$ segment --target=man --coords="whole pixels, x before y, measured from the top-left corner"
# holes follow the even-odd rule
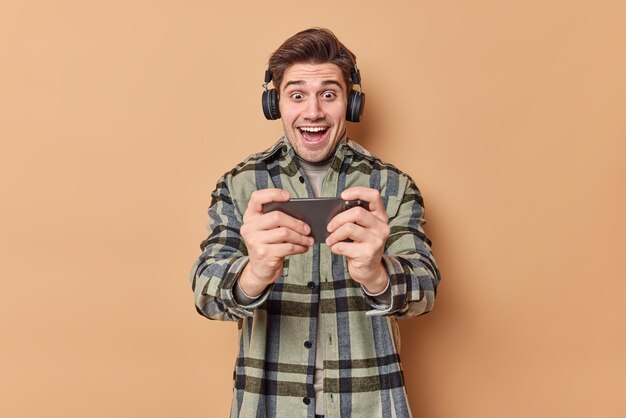
[[[285,136],[267,150],[251,156],[219,179],[209,210],[208,238],[200,245],[203,252],[192,268],[191,277],[197,311],[210,319],[239,321],[239,350],[234,375],[234,394],[231,417],[411,417],[402,376],[396,318],[420,315],[431,310],[440,276],[430,249],[430,242],[423,230],[423,203],[419,190],[409,176],[377,158],[347,137],[345,115],[356,122],[360,119],[364,97],[352,87],[361,81],[353,55],[329,30],[316,28],[297,33],[282,44],[270,58],[266,82],[272,81],[276,89],[264,93],[264,112],[269,119],[281,117]],[[335,216],[328,225],[329,235],[325,243],[314,243],[309,225],[278,211],[263,213],[263,204],[297,198],[338,196],[347,201],[360,200],[368,203],[368,208],[356,206]]]

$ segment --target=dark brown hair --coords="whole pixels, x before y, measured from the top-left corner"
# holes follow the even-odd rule
[[[269,69],[272,74],[272,78],[275,88],[279,90],[285,70],[292,65],[304,63],[318,64],[329,63],[337,65],[342,71],[349,92],[352,88],[352,83],[351,73],[355,65],[356,57],[349,49],[344,46],[330,30],[323,28],[311,28],[300,32],[287,39],[271,56],[269,60]]]

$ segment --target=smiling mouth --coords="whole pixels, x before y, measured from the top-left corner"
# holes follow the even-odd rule
[[[299,127],[298,129],[306,142],[313,143],[317,143],[323,140],[325,136],[329,129],[329,127],[325,126],[311,126],[309,127]]]

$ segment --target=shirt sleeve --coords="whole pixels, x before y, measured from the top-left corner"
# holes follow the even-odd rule
[[[424,206],[421,194],[414,182],[409,178],[396,215],[389,220],[390,231],[382,261],[389,277],[390,304],[384,304],[363,292],[363,296],[373,309],[367,312],[367,315],[393,315],[399,317],[411,317],[421,315],[433,309],[436,293],[436,289],[440,280],[440,273],[431,250],[431,241],[426,235],[422,227],[425,222],[424,217]]]
[[[219,180],[216,188],[213,192],[210,206],[208,210],[209,220],[207,227],[209,235],[201,244],[202,253],[192,267],[190,274],[190,280],[194,295],[196,309],[202,315],[210,319],[236,321],[253,315],[255,309],[263,304],[269,296],[270,288],[249,304],[240,304],[235,297],[234,289],[240,275],[248,261],[247,249],[240,234],[243,217],[234,204],[229,191],[228,182],[228,173]]]

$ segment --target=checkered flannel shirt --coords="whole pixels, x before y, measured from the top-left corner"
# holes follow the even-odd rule
[[[208,319],[238,321],[239,347],[233,378],[233,397],[230,417],[314,417],[315,407],[314,377],[316,339],[323,338],[324,364],[324,394],[326,417],[411,417],[399,356],[399,337],[396,318],[417,316],[432,310],[440,275],[431,251],[431,243],[422,229],[424,207],[420,192],[411,178],[392,165],[383,162],[356,143],[344,138],[337,148],[323,183],[321,197],[337,196],[348,187],[363,186],[379,190],[386,208],[391,232],[386,244],[383,262],[390,280],[391,304],[382,305],[363,292],[362,287],[350,278],[345,258],[331,253],[326,244],[315,244],[304,254],[286,257],[282,276],[249,306],[237,304],[232,290],[248,260],[246,246],[240,234],[243,216],[251,194],[254,190],[277,187],[287,190],[294,198],[313,197],[313,192],[296,160],[294,150],[287,139],[283,138],[268,150],[251,156],[219,179],[209,209],[208,237],[201,243],[202,254],[192,268],[190,276],[197,311]],[[317,334],[317,321],[321,321],[321,333]]]

